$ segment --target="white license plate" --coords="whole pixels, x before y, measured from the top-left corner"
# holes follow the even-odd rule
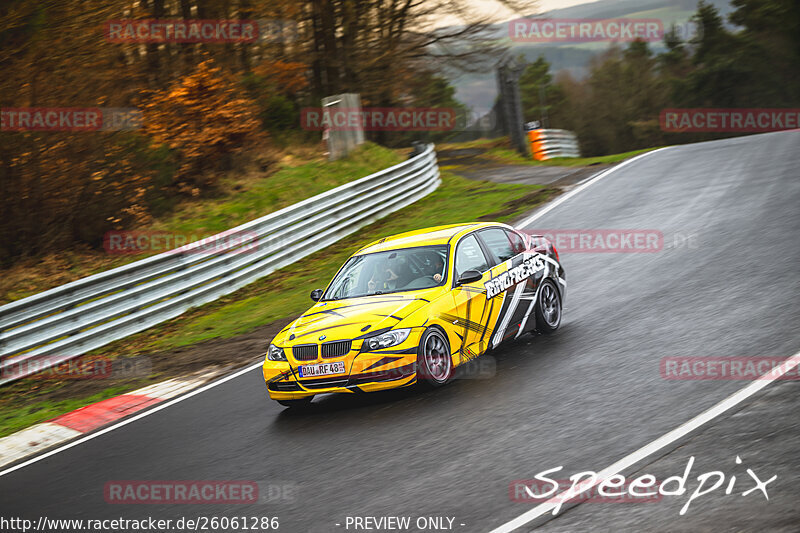
[[[325,363],[310,365],[304,365],[299,367],[299,371],[300,377],[313,377],[337,374],[345,373],[345,366],[344,362],[340,361],[339,362]]]

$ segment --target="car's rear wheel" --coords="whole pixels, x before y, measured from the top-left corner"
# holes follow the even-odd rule
[[[549,334],[555,332],[560,327],[562,312],[562,305],[560,293],[555,285],[549,278],[542,282],[535,308],[536,330],[544,334]]]
[[[448,382],[453,373],[453,367],[449,344],[446,336],[439,328],[431,327],[424,332],[421,338],[418,350],[417,369],[417,377],[419,382],[433,386],[440,386]]]
[[[302,408],[306,407],[310,405],[313,398],[313,395],[305,398],[300,399],[284,400],[276,400],[280,405],[291,408]]]

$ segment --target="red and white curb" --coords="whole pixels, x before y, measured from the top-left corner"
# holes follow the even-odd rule
[[[50,420],[30,427],[0,439],[0,466],[14,462],[75,438],[127,416],[196,388],[218,375],[220,371],[213,371],[182,378],[172,379],[83,407]]]

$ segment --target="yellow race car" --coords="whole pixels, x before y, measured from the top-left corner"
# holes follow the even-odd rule
[[[506,225],[497,223],[470,223],[429,228],[388,237],[361,248],[347,260],[325,290],[312,290],[310,298],[318,303],[278,333],[269,345],[262,371],[270,397],[285,406],[306,405],[318,394],[367,392],[409,386],[419,382],[438,387],[452,378],[455,369],[504,342],[530,330],[548,334],[559,328],[566,287],[565,273],[553,244],[541,236],[523,234]]]

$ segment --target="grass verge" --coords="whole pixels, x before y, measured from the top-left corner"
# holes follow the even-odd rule
[[[135,228],[136,231],[186,235],[191,242],[221,232],[333,188],[399,163],[404,159],[400,152],[367,142],[348,157],[334,162],[327,162],[316,152],[285,153],[277,167],[268,172],[225,176],[221,181],[222,194],[218,197],[193,200],[182,203],[170,214],[144,227]],[[0,273],[0,305],[103,271],[129,263],[163,251],[153,250],[133,255],[113,255],[101,250],[80,248],[23,261]]]
[[[436,225],[481,220],[509,221],[558,194],[559,190],[535,185],[512,185],[470,180],[442,171],[442,185],[435,191],[419,201],[368,226],[332,245],[214,302],[192,309],[175,319],[138,334],[120,340],[94,352],[110,358],[143,355],[152,359],[154,368],[158,368],[162,359],[182,357],[185,349],[192,351],[192,364],[219,365],[229,362],[223,360],[226,350],[241,350],[241,344],[235,344],[238,338],[267,324],[284,321],[301,313],[311,305],[308,295],[312,289],[325,286],[338,268],[351,253],[367,242],[400,232]],[[0,398],[0,437],[32,424],[46,420],[80,406],[141,387],[151,382],[173,377],[172,371],[156,371],[146,378],[117,383],[112,380],[90,381],[21,380],[3,388]],[[204,350],[197,348],[212,342],[214,347]],[[269,338],[264,338],[258,345],[265,345]]]
[[[459,150],[473,150],[477,151],[471,158],[470,164],[482,162],[486,164],[496,164],[542,166],[559,166],[574,167],[616,163],[658,148],[656,147],[603,156],[574,158],[555,158],[544,161],[538,161],[531,158],[521,156],[517,151],[512,148],[507,136],[495,139],[482,139],[461,143],[450,143],[437,146],[437,150],[443,152]]]

